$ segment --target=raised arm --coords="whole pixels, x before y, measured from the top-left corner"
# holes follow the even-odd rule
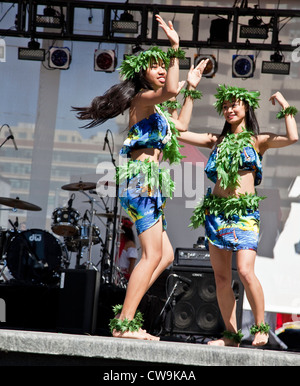
[[[274,105],[278,102],[282,109],[285,121],[286,129],[286,135],[280,135],[267,132],[263,133],[257,136],[256,145],[262,155],[268,148],[278,148],[288,146],[298,141],[299,137],[298,134],[296,121],[293,114],[288,114],[283,111],[290,107],[290,106],[286,100],[280,92],[277,92],[270,97],[270,102]]]

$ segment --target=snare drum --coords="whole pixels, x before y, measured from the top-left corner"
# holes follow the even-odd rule
[[[92,244],[98,244],[100,241],[100,231],[98,227],[94,225],[90,226],[89,224],[83,224],[83,225],[79,227],[79,229],[78,236],[74,238],[76,242],[81,243],[81,246],[86,246],[89,244],[91,227],[92,229]]]
[[[77,224],[80,217],[80,213],[74,209],[70,207],[59,208],[55,209],[52,215],[53,222],[51,226],[52,231],[56,234],[62,236],[73,236],[78,234],[78,229]]]
[[[9,241],[6,252],[7,265],[10,272],[15,279],[26,283],[51,285],[59,283],[61,271],[69,266],[69,259],[67,251],[63,244],[49,232],[37,229],[30,229],[25,231],[16,233]]]

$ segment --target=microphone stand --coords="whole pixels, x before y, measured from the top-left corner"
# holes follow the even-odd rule
[[[113,265],[115,249],[116,229],[116,225],[118,206],[118,188],[119,186],[116,182],[116,188],[114,200],[114,209],[113,214],[114,212],[113,223],[113,230],[112,241],[110,257],[110,261],[109,280],[110,285],[112,282],[113,269]],[[117,168],[115,160],[113,156],[113,153],[108,139],[106,136],[105,141],[108,146],[111,157],[111,160],[116,170],[116,168]],[[109,131],[111,130],[106,130]]]

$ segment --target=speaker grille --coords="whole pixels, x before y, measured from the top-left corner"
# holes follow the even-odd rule
[[[178,276],[171,276],[169,281],[168,292],[170,293],[175,285],[176,285],[173,301],[173,305],[167,314],[165,330],[172,334],[192,334],[212,336],[219,336],[223,332],[225,328],[221,314],[218,306],[214,274],[212,268],[204,267],[182,267],[174,266],[172,271]],[[238,328],[241,324],[241,316],[243,297],[243,287],[236,271],[232,271],[233,281],[232,285],[237,301],[237,314]],[[189,280],[190,284],[180,281],[180,277]]]

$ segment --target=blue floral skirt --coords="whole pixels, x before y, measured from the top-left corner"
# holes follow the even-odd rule
[[[140,234],[154,225],[159,221],[160,217],[162,217],[162,222],[163,230],[166,230],[167,224],[164,213],[164,209],[166,204],[166,199],[168,195],[162,193],[163,191],[162,187],[163,181],[166,178],[165,185],[170,188],[168,177],[166,177],[166,170],[161,170],[153,162],[143,161],[133,161],[131,160],[126,170],[120,169],[119,175],[124,177],[118,179],[119,187],[119,199],[122,207],[136,225],[137,234]]]

